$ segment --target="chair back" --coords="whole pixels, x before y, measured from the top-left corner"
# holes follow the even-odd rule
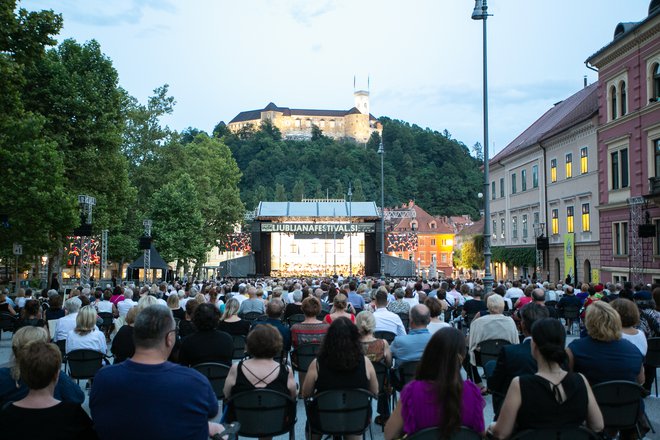
[[[102,312],[98,313],[98,315],[101,319],[102,317],[102,322],[101,327],[108,329],[112,326],[113,322],[113,314],[109,312]]]
[[[244,313],[237,315],[242,319],[247,321],[251,324],[253,323],[260,318],[263,314],[263,313],[255,311],[254,312],[250,312]]]
[[[440,431],[438,427],[431,427],[419,431],[411,435],[407,436],[407,440],[438,440],[440,438]],[[460,430],[448,437],[447,440],[481,440],[482,436],[478,433],[463,425]]]
[[[375,331],[374,333],[374,337],[379,339],[383,339],[385,340],[391,345],[394,340],[396,336],[396,334],[392,332],[388,331]]]
[[[0,313],[0,335],[2,331],[14,331],[17,320],[17,319],[8,313],[2,312],[4,313]]]
[[[415,376],[417,369],[418,365],[420,361],[410,361],[404,363],[397,368],[400,380],[400,384],[401,390],[404,385],[411,381]]]
[[[296,421],[296,401],[290,396],[276,391],[265,389],[257,389],[237,394],[229,399],[228,404],[236,419],[241,425],[238,435],[248,437],[269,437],[283,434],[289,432],[291,437]]]
[[[648,348],[646,356],[645,364],[652,366],[659,367],[660,365],[660,337],[648,338]]]
[[[488,362],[492,360],[496,361],[499,353],[502,347],[511,343],[507,340],[499,339],[493,339],[480,342],[475,349],[476,365],[483,367]]]
[[[568,319],[575,320],[579,318],[580,313],[580,306],[571,304],[567,305],[562,308],[562,317],[566,319]]]
[[[81,349],[79,350],[73,350],[66,355],[66,360],[68,367],[68,372],[70,377],[77,380],[93,378],[98,370],[103,366],[103,361],[106,357],[103,353],[93,350]]]
[[[640,385],[636,383],[627,381],[611,381],[598,384],[592,387],[593,393],[603,416],[605,427],[618,430],[629,428],[635,428],[641,404],[642,389]]]
[[[207,362],[191,366],[196,370],[206,377],[207,377],[215,393],[218,400],[224,400],[224,390],[225,381],[231,367],[223,364],[211,362]]]
[[[304,314],[293,314],[287,318],[287,323],[289,327],[302,322],[306,319]]]
[[[311,363],[316,357],[320,348],[320,344],[312,343],[302,344],[295,349],[291,352],[291,363],[294,370],[300,372],[307,372],[308,368]]]
[[[318,320],[323,322],[325,318],[329,313],[328,311],[322,310],[321,311],[317,316],[317,318]]]
[[[233,352],[232,359],[236,359],[240,360],[245,358],[246,354],[245,352],[246,348],[246,337],[242,335],[232,335],[233,343]]]
[[[404,312],[400,313],[397,313],[397,314],[401,319],[404,327],[407,333],[409,330],[409,314],[407,313],[402,313]]]
[[[597,440],[601,438],[598,435],[592,431],[584,427],[580,426],[581,427],[562,428],[534,429],[526,430],[519,432],[510,439],[512,440]]]
[[[312,432],[335,436],[342,436],[354,434],[363,434],[371,422],[372,402],[373,395],[369,391],[361,389],[339,389],[322,392],[306,400],[307,418]]]
[[[59,340],[54,343],[59,347],[62,357],[62,362],[65,363],[66,363],[66,356],[67,358],[66,351],[66,340]]]
[[[389,373],[389,368],[382,362],[372,362],[372,367],[373,365],[375,371],[378,383],[379,389],[379,395],[383,394],[385,390],[385,384],[388,383]]]
[[[56,329],[57,323],[57,319],[52,319],[47,321],[48,329],[50,338],[52,339],[54,337]]]

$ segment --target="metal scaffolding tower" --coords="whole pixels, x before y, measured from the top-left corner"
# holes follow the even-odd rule
[[[644,257],[643,240],[639,235],[639,226],[644,223],[643,212],[643,207],[647,201],[642,197],[632,197],[627,200],[630,210],[630,219],[628,231],[629,247],[629,266],[630,280],[634,285],[643,282],[644,268]]]
[[[143,281],[145,285],[147,281],[147,273],[150,272],[150,248],[144,250],[144,272]],[[147,219],[143,221],[144,233],[146,237],[151,237],[152,220]]]
[[[84,286],[89,283],[90,278],[91,260],[91,233],[89,233],[82,237],[81,238],[81,260],[80,277],[81,285]],[[87,225],[92,225],[92,210],[96,203],[96,201],[94,197],[86,195],[79,195],[78,199],[83,216],[87,216],[85,221]]]
[[[108,230],[104,229],[102,232],[102,240],[101,259],[102,257],[101,267],[100,280],[105,278],[108,262]]]

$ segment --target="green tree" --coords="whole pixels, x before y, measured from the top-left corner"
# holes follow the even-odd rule
[[[365,196],[361,179],[355,179],[354,184],[352,200],[355,201],[366,201],[366,197]]]
[[[292,190],[292,200],[297,202],[301,201],[304,197],[305,189],[305,185],[303,181],[299,179],[300,180],[296,180],[295,184]]]
[[[286,201],[288,200],[285,187],[281,183],[277,183],[275,189],[275,201],[281,202]]]

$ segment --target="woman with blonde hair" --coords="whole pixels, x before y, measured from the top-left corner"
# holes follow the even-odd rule
[[[240,304],[236,298],[231,298],[225,303],[225,308],[217,327],[218,330],[226,332],[233,336],[238,335],[247,336],[250,330],[250,322],[241,319],[238,315],[238,311],[240,307]]]
[[[345,310],[348,308],[348,304],[347,296],[343,294],[339,293],[335,297],[333,301],[333,307],[330,314],[325,316],[324,320],[327,324],[331,324],[335,319],[342,317],[348,318],[353,324],[355,321],[355,316]]]
[[[19,365],[20,357],[22,349],[30,343],[37,341],[44,342],[49,342],[48,334],[44,328],[28,326],[17,330],[12,339],[12,352],[8,367],[0,368],[0,408],[8,402],[20,400],[27,396],[29,389],[27,384],[22,380]],[[59,400],[80,404],[84,402],[85,396],[80,387],[74,382],[70,378],[64,371],[59,371],[59,378],[54,391],[54,397]]]
[[[178,294],[171,294],[167,299],[167,303],[168,307],[172,312],[174,318],[180,320],[185,319],[185,311],[180,306]]]
[[[584,374],[592,386],[605,382],[615,380],[621,380],[644,383],[643,356],[636,346],[621,337],[622,325],[620,316],[611,305],[603,301],[595,301],[587,310],[585,318],[585,324],[588,336],[572,341],[566,350],[568,355],[569,363],[569,368],[573,371]]]
[[[74,350],[87,349],[97,351],[106,354],[107,348],[105,335],[97,328],[96,323],[97,316],[94,307],[90,305],[81,308],[76,318],[76,327],[68,333],[66,340],[66,352],[67,354]]]

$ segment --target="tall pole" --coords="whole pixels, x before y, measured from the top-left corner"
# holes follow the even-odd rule
[[[384,209],[384,148],[383,144],[382,139],[379,145],[378,153],[381,159],[381,242],[380,265],[380,269],[381,279],[384,279],[385,275],[385,263],[384,259],[385,251],[385,237],[384,216],[385,218]]]
[[[484,262],[485,268],[483,281],[486,294],[492,291],[493,283],[493,278],[491,272],[491,248],[490,244],[491,240],[490,225],[490,198],[489,193],[490,187],[489,178],[489,138],[488,115],[487,46],[487,0],[475,0],[475,8],[472,15],[472,20],[483,20],[483,120],[484,142],[483,148],[484,152],[484,205]]]
[[[144,250],[144,259],[143,257],[144,266],[143,283],[146,284],[147,280],[147,274],[150,270],[150,247]],[[144,233],[146,237],[151,237],[152,220],[147,219],[143,221]]]
[[[103,229],[102,232],[102,256],[101,271],[100,275],[99,280],[104,279],[107,270],[108,260],[108,229]]]
[[[347,194],[349,198],[349,205],[348,209],[349,217],[349,276],[352,278],[353,273],[352,272],[353,267],[352,264],[352,194],[352,189],[350,181]]]
[[[85,228],[86,232],[82,238],[81,236],[81,257],[80,255],[81,260],[80,277],[81,286],[84,286],[89,283],[90,277],[91,255],[91,226],[89,228]],[[92,224],[92,214],[93,206],[95,206],[96,201],[94,197],[82,194],[77,196],[84,216],[86,215],[85,223],[88,225]]]

